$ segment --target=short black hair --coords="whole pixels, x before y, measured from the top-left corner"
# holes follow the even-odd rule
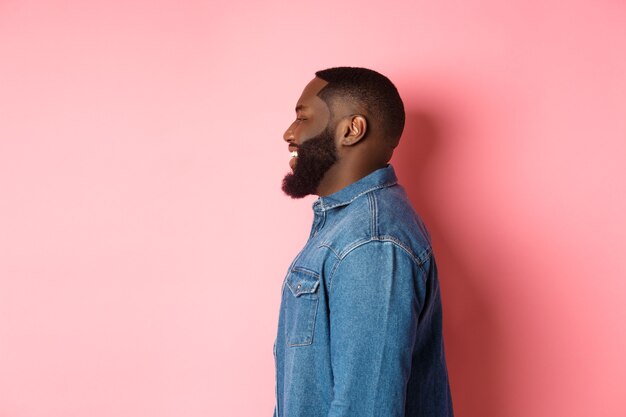
[[[394,84],[385,76],[375,71],[369,69],[356,67],[337,67],[316,71],[315,76],[329,83],[317,94],[330,107],[333,100],[338,97],[353,103],[380,128],[385,138],[392,147],[397,146],[405,125],[405,114],[403,102]]]

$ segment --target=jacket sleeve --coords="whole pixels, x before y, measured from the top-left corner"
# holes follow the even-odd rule
[[[331,363],[334,379],[333,396],[328,417],[404,417],[406,389],[411,369],[412,352],[415,340],[418,317],[423,303],[424,275],[418,262],[408,253],[395,243],[386,241],[372,241],[357,247],[340,260],[332,276],[329,295]]]

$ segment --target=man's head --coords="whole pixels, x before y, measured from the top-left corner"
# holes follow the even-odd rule
[[[290,162],[293,172],[286,175],[283,181],[283,191],[294,198],[300,198],[310,194],[327,195],[337,191],[377,169],[386,165],[399,141],[404,125],[405,114],[402,101],[394,85],[384,76],[374,71],[362,68],[340,67],[318,71],[315,78],[306,86],[296,106],[296,119],[283,135],[293,156]]]

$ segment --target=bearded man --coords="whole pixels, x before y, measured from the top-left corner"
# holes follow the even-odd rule
[[[388,78],[374,71],[362,68],[341,67],[323,70],[306,86],[296,105],[296,119],[283,135],[291,155],[291,172],[284,177],[282,188],[287,195],[297,199],[312,194],[320,197],[313,204],[314,220],[308,241],[289,267],[283,286],[277,336],[274,346],[276,369],[276,405],[273,417],[453,417],[442,331],[442,310],[437,269],[429,235],[423,223],[413,209],[389,162],[402,134],[405,119],[404,106],[396,88]]]

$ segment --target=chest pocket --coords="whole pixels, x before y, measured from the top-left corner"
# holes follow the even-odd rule
[[[285,327],[287,342],[288,346],[304,346],[312,344],[315,326],[315,322],[319,299],[318,287],[320,282],[319,275],[315,272],[295,267],[290,273],[286,280],[285,302],[286,306]]]

